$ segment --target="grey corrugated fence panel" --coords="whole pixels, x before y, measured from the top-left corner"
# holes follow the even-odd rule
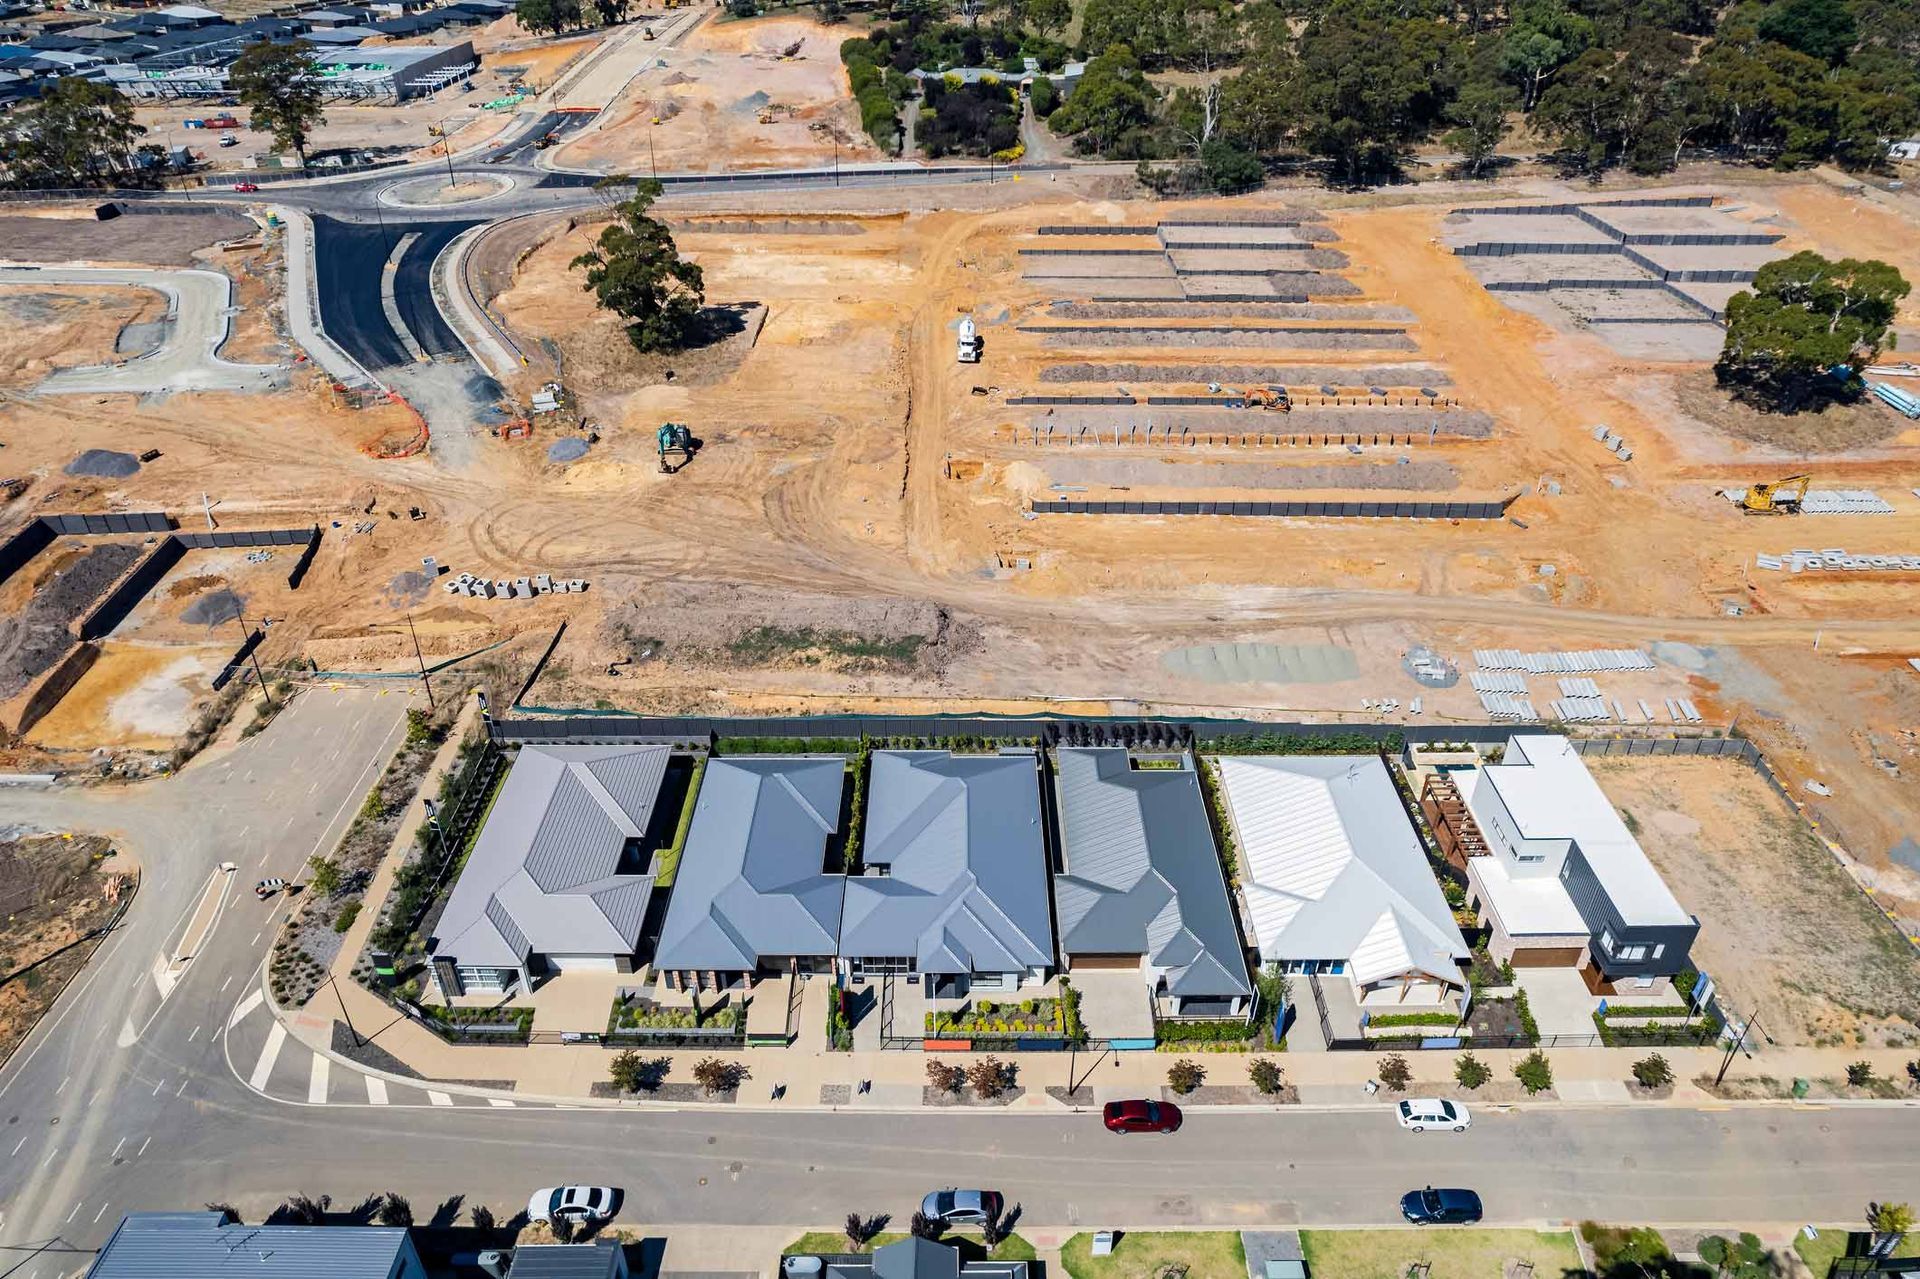
[[[1715,319],[1705,315],[1699,316],[1676,316],[1656,317],[1630,316],[1596,316],[1587,317],[1585,322],[1589,324],[1650,325],[1702,325],[1717,326]]]
[[[161,540],[130,574],[81,620],[76,633],[80,640],[91,640],[110,633],[169,570],[180,561],[187,549],[177,537],[168,537]]]
[[[1280,501],[1258,502],[1177,501],[1158,502],[1081,500],[1035,500],[1031,508],[1035,514],[1275,516],[1279,517],[1330,518],[1499,519],[1505,514],[1505,502],[1367,502]]]
[[[1483,285],[1488,291],[1543,292],[1562,290],[1597,290],[1606,291],[1629,290],[1656,290],[1665,287],[1665,281],[1658,279],[1638,278],[1616,279],[1551,278],[1544,280],[1512,281],[1490,281]]]
[[[218,692],[239,673],[253,652],[264,639],[264,631],[256,628],[248,636],[245,641],[228,660],[224,667],[213,679],[212,688]]]
[[[34,519],[27,524],[0,546],[0,583],[4,583],[55,540],[56,533],[46,519]]]
[[[173,522],[166,514],[155,512],[97,514],[54,514],[40,517],[58,535],[100,535],[148,532],[165,532],[173,529]]]
[[[311,565],[319,547],[323,536],[322,529],[316,524],[310,530],[305,544],[288,576],[288,589],[298,589]]]
[[[1454,208],[1451,213],[1474,215],[1547,215],[1576,216],[1582,208],[1711,207],[1714,198],[1710,196],[1671,196],[1667,197],[1640,197],[1605,201],[1586,206],[1571,203],[1470,207]]]
[[[1005,402],[1011,406],[1068,405],[1099,406],[1134,406],[1137,402],[1135,398],[1120,396],[1059,396],[1032,395],[1009,397]]]
[[[1018,253],[1023,256],[1098,257],[1162,257],[1162,249],[1104,248],[1019,248]]]
[[[1225,268],[1197,268],[1175,267],[1175,275],[1182,277],[1269,277],[1274,273],[1271,269]],[[1206,300],[1219,300],[1210,295]]]
[[[1488,241],[1458,246],[1454,249],[1455,255],[1490,257],[1525,256],[1601,256],[1622,254],[1622,245],[1612,242],[1507,242]]]
[[[1158,224],[1162,228],[1229,227],[1295,227],[1322,221],[1317,215],[1282,214],[1273,214],[1233,218],[1222,217],[1218,218],[1184,217],[1164,219]]]
[[[1186,242],[1166,241],[1163,247],[1169,251],[1224,251],[1301,252],[1323,246],[1309,242],[1225,241],[1210,241]]]
[[[1249,325],[1204,325],[1176,327],[1137,325],[1095,325],[1077,326],[1036,324],[1016,326],[1019,331],[1045,334],[1091,332],[1146,333],[1324,333],[1346,335],[1372,335],[1385,336],[1404,335],[1407,331],[1404,326],[1304,325],[1253,326]]]
[[[248,530],[221,532],[203,532],[183,533],[176,535],[191,549],[248,548],[298,545],[306,543],[316,535],[317,527],[294,529]]]
[[[1037,228],[1037,233],[1043,236],[1054,235],[1085,236],[1116,235],[1154,235],[1158,229],[1154,226],[1088,226],[1044,225]]]

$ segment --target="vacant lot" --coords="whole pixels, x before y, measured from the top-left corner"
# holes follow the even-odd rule
[[[1072,1279],[1159,1279],[1172,1267],[1179,1266],[1189,1279],[1246,1279],[1246,1255],[1237,1231],[1181,1232],[1136,1231],[1123,1233],[1110,1256],[1091,1257],[1091,1234],[1075,1234],[1061,1248],[1061,1261]]]
[[[1703,926],[1692,959],[1718,982],[1723,1002],[1738,1011],[1763,1010],[1766,1031],[1782,1043],[1895,1045],[1920,1038],[1920,958],[1834,859],[1811,829],[1745,764],[1709,759],[1591,760],[1592,770],[1684,907],[1699,915]]]
[[[74,943],[109,919],[121,898],[131,890],[130,878],[100,871],[109,850],[107,841],[98,838],[42,835],[0,842],[0,952],[0,1062],[7,1059],[59,995],[67,982],[83,968],[92,948]]]
[[[59,262],[130,263],[160,266],[194,266],[194,251],[258,230],[253,221],[232,212],[142,213],[137,208],[104,222],[94,219],[88,206],[68,206],[44,215],[0,215],[0,244],[6,244],[8,258],[23,262]]]
[[[1314,1279],[1399,1279],[1416,1263],[1431,1263],[1429,1279],[1493,1279],[1511,1273],[1513,1261],[1531,1262],[1535,1279],[1559,1279],[1563,1276],[1584,1274],[1571,1234],[1491,1229],[1433,1231],[1408,1228],[1399,1230],[1302,1232],[1302,1248]]]

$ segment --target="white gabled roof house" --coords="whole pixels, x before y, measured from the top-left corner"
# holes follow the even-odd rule
[[[1289,971],[1346,975],[1363,1002],[1369,993],[1393,991],[1396,1002],[1412,988],[1460,987],[1467,948],[1384,764],[1374,756],[1266,757],[1221,757],[1216,764],[1240,854],[1242,886],[1262,964],[1279,963]]]

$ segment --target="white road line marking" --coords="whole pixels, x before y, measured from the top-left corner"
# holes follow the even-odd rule
[[[324,1104],[327,1100],[328,1085],[330,1072],[330,1059],[316,1052],[312,1058],[308,1094],[309,1104]]]
[[[104,1201],[93,1220],[94,1224],[98,1224],[105,1211],[108,1206],[107,1202]]]
[[[58,1152],[57,1146],[51,1150],[46,1161],[43,1165],[43,1169],[50,1166]]]
[[[444,1092],[429,1090],[427,1095],[432,1106],[447,1107],[454,1105],[452,1097]]]
[[[28,1140],[27,1136],[23,1136],[12,1150],[10,1157],[17,1156]]]
[[[72,1223],[83,1205],[83,1201],[76,1203],[68,1218],[66,1220],[68,1224]]]
[[[56,1096],[62,1094],[65,1088],[70,1083],[71,1075],[65,1076],[56,1091]]]
[[[257,945],[260,939],[261,933],[257,931],[249,943],[250,947]]]
[[[218,993],[224,993],[230,985],[233,979],[232,975],[230,974],[223,983]]]
[[[126,1138],[122,1137],[117,1143],[110,1155],[110,1159],[118,1157],[121,1150],[125,1143]]]
[[[182,1096],[189,1082],[189,1077],[183,1077],[179,1086],[176,1092],[176,1097]]]
[[[264,992],[257,988],[238,1004],[229,1018],[227,1025],[230,1029],[264,1002]]]
[[[189,1037],[189,1043],[195,1042],[199,1033],[203,1027],[197,1023]]]
[[[284,1025],[275,1020],[270,1029],[266,1041],[249,1080],[250,1086],[257,1091],[263,1091],[287,1035]]]
[[[50,1039],[72,1010],[81,1003],[86,992],[105,970],[111,954],[117,950],[126,935],[124,931],[116,930],[116,935],[93,956],[88,966],[92,972],[70,998],[64,995],[55,1004],[65,1003],[50,1023],[43,1020],[30,1034],[28,1038],[37,1038],[32,1047],[0,1086],[0,1097],[4,1096],[14,1081],[21,1077],[26,1068]],[[8,1064],[13,1065],[10,1057]]]
[[[369,1075],[364,1077],[369,1104],[383,1106],[388,1104],[388,1096],[385,1081],[376,1077]]]
[[[489,1098],[489,1106],[496,1108],[516,1108],[512,1100]]]
[[[164,1080],[159,1081],[154,1088],[152,1095],[156,1097],[164,1085]]]
[[[136,1153],[136,1159],[144,1154],[152,1138],[149,1136],[143,1140],[142,1145]]]

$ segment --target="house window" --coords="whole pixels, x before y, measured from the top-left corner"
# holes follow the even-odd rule
[[[1615,953],[1615,939],[1610,930],[1604,927],[1600,939],[1601,948],[1610,956]]]
[[[1617,957],[1624,962],[1638,962],[1646,959],[1647,947],[1643,945],[1625,946],[1619,953]]]
[[[1658,960],[1662,958],[1665,948],[1664,944],[1657,944],[1652,948],[1651,959]]]

